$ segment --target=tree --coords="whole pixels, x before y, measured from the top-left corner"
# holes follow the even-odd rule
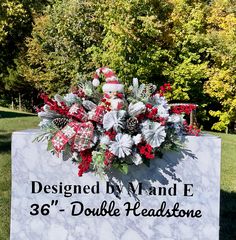
[[[48,8],[45,15],[36,19],[34,28],[32,32],[32,38],[27,38],[27,44],[28,50],[23,62],[18,62],[19,70],[24,77],[28,80],[33,81],[36,87],[49,93],[59,92],[60,93],[68,91],[68,90],[72,84],[77,82],[83,78],[82,72],[85,76],[95,70],[94,67],[91,63],[91,54],[88,53],[87,49],[93,45],[99,44],[101,40],[101,34],[102,30],[97,20],[95,10],[96,10],[94,1],[74,0],[67,1],[56,1],[55,4]]]
[[[215,120],[214,116],[220,116],[220,122],[213,126],[220,131],[225,128],[229,122],[235,120],[235,31],[235,0],[226,0],[222,1],[218,0],[211,1],[201,0],[115,0],[56,0],[46,11],[44,15],[37,18],[32,33],[32,37],[27,39],[27,51],[17,63],[17,71],[23,79],[33,83],[39,90],[43,90],[51,94],[56,92],[63,93],[67,92],[70,86],[86,79],[91,79],[92,74],[97,67],[108,66],[115,70],[118,74],[119,78],[125,82],[131,81],[133,77],[138,77],[141,81],[152,82],[158,85],[168,82],[172,83],[173,91],[169,98],[173,102],[193,102],[199,105],[201,123],[205,126]]]
[[[17,51],[17,46],[16,48],[17,43],[23,40],[25,33],[23,32],[28,31],[28,23],[31,21],[27,12],[20,1],[3,0],[0,4],[0,69],[2,74],[7,73],[7,66],[11,65],[15,56]]]
[[[32,87],[30,83],[25,82],[25,79],[21,77],[20,78],[16,68],[16,60],[19,56],[21,51],[22,53],[25,49],[24,42],[25,37],[30,35],[32,28],[33,16],[40,14],[44,6],[50,2],[46,0],[2,0],[0,4],[0,90],[1,98],[8,102],[12,100],[19,92],[23,91],[30,86]],[[28,94],[22,93],[21,95],[25,96]],[[31,88],[32,92],[35,89]]]
[[[190,4],[186,1],[174,0],[170,3],[169,1],[139,0],[126,1],[122,0],[77,1],[73,0],[67,1],[58,1],[48,9],[45,15],[37,19],[32,34],[27,43],[28,51],[26,55],[24,66],[21,71],[29,81],[33,80],[38,89],[43,89],[49,93],[66,92],[70,85],[80,80],[82,76],[89,78],[96,67],[108,66],[114,69],[122,80],[129,81],[135,76],[144,81],[154,82],[160,85],[167,81],[173,83],[173,94],[171,100],[176,101],[194,101],[202,105],[209,101],[203,92],[203,84],[206,78],[208,56],[207,52],[206,25],[205,16],[206,12],[204,4],[194,2]]]
[[[213,98],[217,99],[220,103],[222,107],[221,109],[211,110],[210,114],[215,117],[219,117],[219,121],[213,125],[213,129],[220,130],[226,130],[231,122],[236,121],[236,64],[235,66],[236,58],[236,2],[227,0],[223,1],[215,0],[212,4],[209,15],[207,19],[209,27],[208,30],[208,36],[211,42],[211,48],[208,49],[211,55],[211,59],[210,68],[208,68],[208,74],[209,80],[205,84],[205,92],[209,94]]]
[[[36,13],[41,12],[42,8],[49,2],[46,0],[1,0],[0,7],[0,68],[1,72],[5,72],[8,66],[13,64],[13,61],[19,51],[25,37],[30,34],[32,27],[33,17]]]
[[[100,46],[92,46],[90,50],[92,54],[92,60],[96,66],[108,65],[115,70],[124,81],[130,81],[134,76],[143,81],[155,82],[161,84],[163,83],[163,70],[169,63],[170,47],[172,40],[170,33],[169,22],[169,17],[173,6],[166,1],[140,0],[125,1],[121,0],[114,1],[112,0],[107,1],[101,1],[98,11],[100,17],[99,20],[104,29],[103,32],[103,38]]]

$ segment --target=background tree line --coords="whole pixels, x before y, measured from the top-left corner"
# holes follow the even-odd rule
[[[118,75],[123,82],[131,81],[134,76],[142,81],[155,83],[160,86],[165,82],[170,82],[173,87],[172,94],[167,97],[173,102],[193,102],[199,105],[199,120],[206,130],[212,127],[217,130],[224,130],[231,126],[236,120],[236,0],[106,0],[2,0],[0,4],[0,88],[1,104],[9,104],[14,99],[18,99],[19,93],[22,98],[22,102],[29,108],[35,102],[38,92],[42,90],[50,94],[67,92],[70,87],[79,81],[90,80],[95,69],[101,66],[108,66],[116,71]]]

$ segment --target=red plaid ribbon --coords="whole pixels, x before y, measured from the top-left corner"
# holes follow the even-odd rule
[[[92,123],[91,122],[81,123],[74,122],[70,122],[60,131],[56,133],[56,134],[52,139],[52,143],[56,151],[59,152],[64,149],[65,145],[70,141],[72,141],[72,148],[81,151],[91,148],[93,145],[94,131],[94,127]]]
[[[73,104],[69,110],[68,116],[69,116],[73,117],[82,122],[87,122],[88,120],[88,116],[84,108],[78,104],[76,103],[74,104]]]
[[[51,140],[54,147],[57,152],[60,152],[64,147],[66,143],[76,135],[78,127],[79,124],[75,122],[71,122],[67,124],[62,130],[57,132],[55,136]]]
[[[92,123],[90,122],[86,122],[88,123],[81,123],[78,130],[74,140],[74,144],[73,144],[72,148],[80,152],[90,148],[94,145],[93,141],[94,133],[94,127]]]
[[[103,106],[100,106],[96,107],[96,109],[93,109],[92,112],[91,116],[89,116],[89,119],[100,124],[102,124],[104,115],[105,115],[105,110]]]

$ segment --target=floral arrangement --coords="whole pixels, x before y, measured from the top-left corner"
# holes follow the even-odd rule
[[[93,171],[98,174],[102,175],[113,168],[115,168],[126,174],[130,165],[134,164],[139,165],[144,164],[149,165],[151,161],[157,157],[161,157],[164,151],[178,148],[178,135],[188,132],[193,133],[199,133],[193,131],[193,127],[189,126],[184,118],[184,114],[189,114],[192,110],[196,109],[196,105],[191,104],[179,107],[175,105],[171,107],[167,102],[164,96],[166,92],[171,90],[170,84],[165,84],[158,89],[154,84],[139,84],[138,79],[134,78],[132,87],[131,85],[125,92],[124,85],[120,83],[117,77],[113,71],[107,67],[103,67],[96,70],[94,78],[92,82],[86,82],[79,85],[69,93],[64,96],[56,95],[52,100],[45,94],[40,95],[45,103],[43,107],[37,109],[38,115],[41,119],[39,126],[45,132],[36,139],[39,140],[48,139],[48,150],[58,155],[62,154],[64,160],[71,159],[74,163],[78,163],[78,175],[82,176],[84,172]],[[105,77],[105,83],[102,87],[102,93],[100,90],[100,81],[101,77]]]

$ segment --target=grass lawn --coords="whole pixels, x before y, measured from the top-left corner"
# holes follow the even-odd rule
[[[215,133],[210,133],[219,136],[222,138],[222,148],[221,171],[221,202],[220,223],[220,240],[236,240],[236,135],[231,134]]]
[[[11,146],[11,134],[13,131],[37,127],[38,119],[35,115],[19,112],[11,111],[5,108],[0,108],[0,240],[8,240],[10,232],[9,228],[10,216],[10,196],[11,174],[11,160],[10,156]],[[211,133],[222,137],[222,157],[221,180],[221,199],[220,236],[221,240],[236,240],[236,135],[228,135],[220,133]]]

